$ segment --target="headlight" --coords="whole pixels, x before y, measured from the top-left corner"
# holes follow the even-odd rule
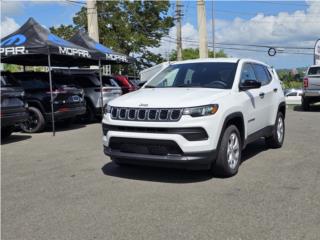
[[[198,117],[211,115],[215,114],[218,110],[218,106],[219,107],[217,104],[213,104],[211,105],[201,106],[197,107],[185,108],[183,111],[183,115],[189,115],[193,117]]]
[[[111,111],[111,106],[107,104],[104,106],[104,114],[110,113]]]

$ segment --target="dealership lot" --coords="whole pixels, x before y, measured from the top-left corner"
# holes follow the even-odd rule
[[[235,177],[224,179],[214,178],[209,173],[178,170],[132,167],[119,168],[102,153],[101,132],[101,124],[75,125],[70,128],[58,129],[56,137],[52,137],[50,132],[31,135],[16,133],[2,145],[2,239],[11,239],[172,239],[319,239],[320,233],[320,140],[320,117],[320,106],[313,108],[310,112],[288,109],[286,122],[287,126],[284,147],[276,150],[266,148],[262,140],[249,145],[244,154],[244,161]]]

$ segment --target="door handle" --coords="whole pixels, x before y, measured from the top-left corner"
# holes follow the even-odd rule
[[[262,92],[259,94],[260,98],[264,98],[265,94],[266,93]]]
[[[278,88],[274,88],[273,91],[276,92],[278,91]]]

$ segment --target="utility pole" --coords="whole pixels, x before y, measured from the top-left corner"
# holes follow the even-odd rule
[[[215,26],[214,11],[214,0],[212,0],[212,42],[213,54],[213,58],[217,57],[214,55],[216,55],[215,52]]]
[[[98,22],[97,9],[97,4],[96,0],[87,0],[87,12],[88,30],[89,36],[96,41],[99,42]]]
[[[176,0],[176,21],[177,19],[176,27],[177,43],[177,61],[181,61],[182,59],[182,46],[181,29],[181,16],[182,18],[181,9],[181,4],[180,0]]]
[[[197,12],[198,22],[199,40],[199,50],[200,58],[207,58],[208,56],[207,34],[206,23],[205,3],[204,1],[205,0],[197,0]]]

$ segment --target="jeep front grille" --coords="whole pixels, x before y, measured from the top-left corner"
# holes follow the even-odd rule
[[[181,117],[182,113],[182,109],[157,109],[135,108],[130,108],[112,107],[111,110],[111,118],[115,120],[139,121],[179,121]]]

